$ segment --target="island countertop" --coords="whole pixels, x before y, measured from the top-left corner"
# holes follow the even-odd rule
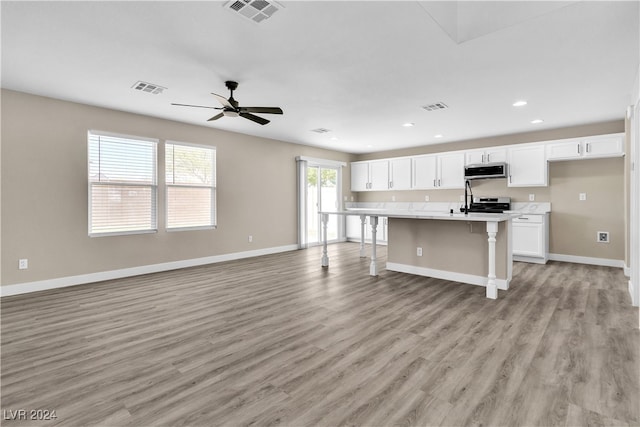
[[[365,208],[347,208],[346,210],[338,211],[321,211],[320,214],[337,215],[359,215],[394,218],[422,219],[441,220],[467,221],[484,222],[500,222],[509,220],[521,215],[513,212],[507,213],[470,213],[466,214],[459,212],[449,213],[451,212],[409,210],[405,209],[387,209]]]

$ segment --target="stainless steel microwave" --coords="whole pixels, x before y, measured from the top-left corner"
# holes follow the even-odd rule
[[[465,180],[482,179],[507,178],[507,163],[488,163],[486,164],[480,164],[466,165],[464,171]]]

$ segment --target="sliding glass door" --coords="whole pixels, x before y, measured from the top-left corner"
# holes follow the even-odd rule
[[[308,166],[306,178],[307,204],[306,210],[307,214],[307,240],[308,244],[319,244],[322,239],[322,223],[318,211],[336,211],[339,206],[340,197],[339,186],[339,169],[335,167]],[[339,222],[339,216],[330,214],[327,229],[327,237],[328,241],[334,241],[338,240],[340,231]]]

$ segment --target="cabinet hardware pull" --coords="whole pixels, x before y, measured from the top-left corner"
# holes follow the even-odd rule
[[[577,151],[579,155],[580,153],[580,143],[578,143],[577,146]]]
[[[482,163],[485,163],[485,154],[482,154]]]
[[[436,187],[436,181],[434,178],[433,182],[433,186]]]
[[[440,188],[441,184],[441,180],[440,179],[436,180],[438,181],[438,185]]]
[[[512,177],[513,176],[509,175],[509,183],[512,183]]]
[[[523,220],[529,220],[529,218],[525,217],[519,217],[516,219]]]
[[[487,163],[490,163],[490,153],[489,153],[485,156],[487,156]]]
[[[590,149],[590,143],[586,143],[586,152],[589,153]]]

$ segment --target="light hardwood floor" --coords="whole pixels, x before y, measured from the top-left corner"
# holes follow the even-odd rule
[[[368,260],[358,258],[358,245],[346,243],[330,246],[331,268],[320,268],[320,247],[311,249],[7,298],[1,300],[1,384],[3,419],[20,410],[56,410],[56,421],[2,420],[2,425],[126,426],[237,425],[333,426],[344,425],[388,426],[465,425],[535,426],[640,425],[639,401],[640,343],[637,309],[632,309],[621,269],[552,262],[544,266],[516,262],[510,291],[500,291],[498,300],[485,299],[485,288],[381,270],[379,278],[368,277]],[[379,257],[384,267],[385,247],[379,247]]]

